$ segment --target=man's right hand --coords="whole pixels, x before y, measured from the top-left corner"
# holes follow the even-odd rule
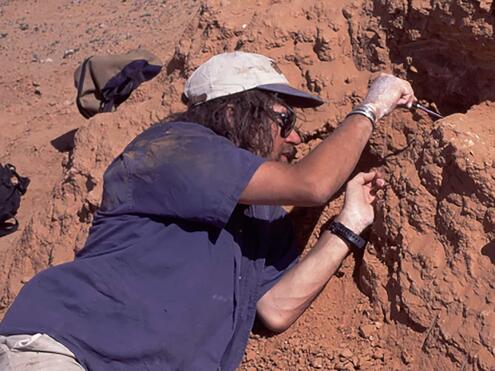
[[[417,100],[414,94],[414,92],[409,82],[406,81],[389,74],[382,74],[374,80],[363,103],[364,104],[371,104],[374,108],[377,121],[394,110],[397,106],[402,105],[411,108],[412,104]]]
[[[241,195],[239,203],[244,204],[311,206],[323,205],[341,187],[355,167],[364,147],[368,141],[372,131],[368,118],[356,114],[348,117],[333,133],[306,156],[295,164],[287,164],[274,161],[267,161],[260,166]],[[406,81],[390,75],[381,75],[372,84],[364,103],[369,103],[378,120],[389,113],[398,105],[411,106],[416,99],[410,84]]]

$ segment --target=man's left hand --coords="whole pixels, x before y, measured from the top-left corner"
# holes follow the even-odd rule
[[[342,212],[335,220],[341,223],[355,233],[359,234],[374,221],[374,216],[373,203],[376,197],[376,191],[384,187],[385,181],[377,171],[372,171],[367,173],[359,173],[347,183],[344,206]]]

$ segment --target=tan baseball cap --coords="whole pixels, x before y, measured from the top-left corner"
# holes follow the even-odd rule
[[[315,107],[325,103],[322,99],[300,90],[293,88],[272,59],[258,54],[237,51],[219,54],[211,58],[196,69],[185,83],[184,96],[189,106],[200,104],[213,99],[253,89],[257,89],[276,93],[290,105],[297,107]]]

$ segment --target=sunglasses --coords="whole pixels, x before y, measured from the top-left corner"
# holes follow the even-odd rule
[[[287,110],[284,112],[279,112],[271,110],[269,112],[269,116],[278,124],[281,129],[280,134],[282,138],[287,138],[294,129],[296,122],[297,117],[294,111],[288,106],[284,106]]]

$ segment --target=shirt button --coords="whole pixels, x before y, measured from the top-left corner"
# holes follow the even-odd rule
[[[238,276],[238,279],[241,280],[242,278],[242,276]]]

